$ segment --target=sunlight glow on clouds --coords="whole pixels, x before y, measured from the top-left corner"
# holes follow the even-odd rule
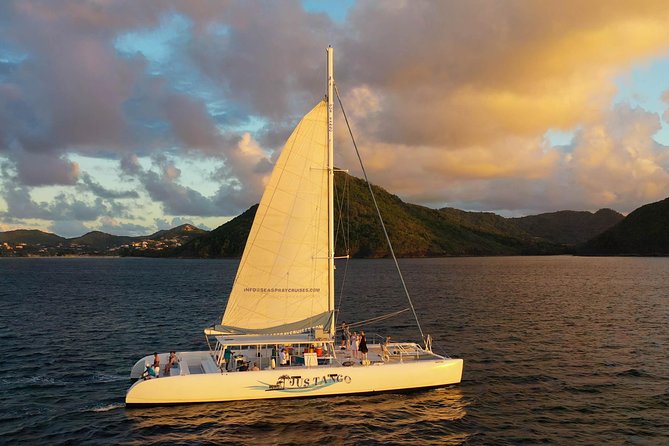
[[[93,229],[126,234],[148,233],[186,220],[213,228],[257,202],[278,152],[297,121],[324,93],[324,47],[335,46],[337,82],[373,182],[415,203],[513,214],[608,207],[624,212],[666,197],[669,189],[669,9],[664,1],[566,1],[373,2],[369,1],[323,2],[288,0],[265,3],[235,1],[78,1],[13,0],[0,3],[0,228],[39,227],[70,235]],[[341,115],[336,115],[337,164],[359,175]]]

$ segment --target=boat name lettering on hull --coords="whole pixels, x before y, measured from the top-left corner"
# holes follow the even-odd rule
[[[277,380],[276,384],[270,384],[267,391],[292,389],[311,388],[322,387],[333,384],[342,383],[351,384],[351,376],[338,374],[329,374],[327,375],[308,377],[303,378],[301,375],[283,375]]]

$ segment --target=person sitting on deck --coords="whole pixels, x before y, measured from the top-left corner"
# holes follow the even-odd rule
[[[279,358],[280,360],[280,366],[289,366],[290,364],[290,357],[286,349],[282,348],[280,352]]]
[[[141,377],[144,381],[145,380],[151,379],[156,377],[155,371],[153,367],[150,363],[146,362],[145,365],[145,370],[142,374]]]
[[[382,352],[382,360],[387,361],[390,359],[390,353],[389,348],[391,340],[391,336],[387,336],[385,342],[386,343],[381,344]]]
[[[154,371],[156,379],[157,378],[159,377],[160,367],[160,360],[159,356],[157,352],[154,352],[154,361],[152,367]]]
[[[254,362],[253,364],[253,368],[252,366],[251,371],[259,371],[260,369],[257,364],[257,363]]]

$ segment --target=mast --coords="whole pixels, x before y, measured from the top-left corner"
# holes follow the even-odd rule
[[[330,335],[335,337],[334,292],[334,258],[335,254],[334,245],[334,148],[333,134],[334,116],[334,86],[333,63],[333,49],[330,45],[327,49],[327,111],[328,133],[328,206],[328,234],[329,246],[328,250],[329,266],[328,278],[329,288],[328,292],[329,300],[328,308],[331,313]]]

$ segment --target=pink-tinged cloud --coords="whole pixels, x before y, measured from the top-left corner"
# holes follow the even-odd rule
[[[22,184],[33,186],[64,185],[75,185],[78,180],[80,171],[79,166],[76,162],[72,162],[65,158],[48,154],[30,154],[24,152],[18,156],[16,166],[18,177]]]
[[[215,124],[205,107],[204,102],[185,95],[171,95],[165,99],[165,112],[175,135],[182,143],[187,150],[192,148],[196,149],[200,149],[206,152],[212,152],[219,149],[222,141],[218,134]]]

